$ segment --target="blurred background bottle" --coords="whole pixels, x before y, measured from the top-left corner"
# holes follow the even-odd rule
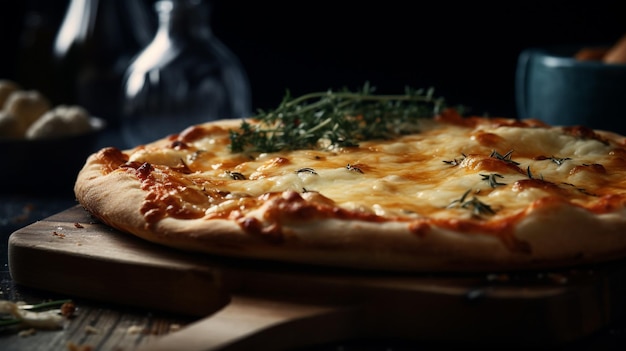
[[[118,127],[121,113],[119,94],[124,71],[130,61],[152,38],[156,29],[156,19],[150,8],[151,0],[70,0],[66,12],[55,37],[52,50],[54,73],[54,89],[50,97],[54,104],[78,104],[87,109],[91,114],[105,119],[113,127]]]
[[[13,78],[23,89],[40,91],[44,96],[49,97],[54,90],[53,79],[52,52],[52,45],[65,9],[58,9],[58,2],[47,0],[28,0],[22,2],[24,9],[24,15],[21,19],[20,33],[18,39],[15,74]]]
[[[182,130],[188,126],[212,120],[245,117],[249,116],[251,111],[251,95],[247,75],[239,60],[212,32],[210,20],[211,12],[211,3],[207,0],[160,0],[155,2],[154,7],[159,19],[159,26],[156,34],[151,42],[132,62],[125,73],[121,97],[123,110],[122,133],[125,141],[130,146],[146,143]]]

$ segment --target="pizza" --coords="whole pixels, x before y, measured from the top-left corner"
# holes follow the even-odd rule
[[[146,144],[123,150],[109,146],[91,154],[75,180],[75,194],[79,203],[96,218],[113,228],[156,244],[201,255],[355,269],[413,272],[468,272],[543,269],[587,265],[617,260],[626,256],[626,138],[615,133],[578,126],[551,126],[538,120],[466,115],[426,90],[409,90],[403,95],[375,95],[372,89],[354,92],[330,91],[297,98],[287,97],[277,109],[241,120],[219,120],[198,124]]]

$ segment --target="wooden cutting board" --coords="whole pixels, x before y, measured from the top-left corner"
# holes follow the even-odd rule
[[[474,342],[484,340],[497,342],[562,343],[582,338],[610,324],[626,312],[626,262],[561,271],[469,274],[409,274],[357,271],[268,262],[238,260],[185,253],[155,245],[112,229],[96,221],[79,205],[13,232],[9,239],[9,270],[16,283],[67,295],[203,317],[200,321],[163,338],[147,350],[174,350],[185,344],[185,350],[243,350],[265,346],[275,349],[293,348],[316,343],[367,337]]]

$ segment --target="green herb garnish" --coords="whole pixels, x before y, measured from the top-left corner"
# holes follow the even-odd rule
[[[20,324],[25,322],[27,323],[32,321],[28,318],[24,318],[21,311],[34,311],[49,310],[44,312],[50,312],[51,309],[60,308],[63,304],[73,302],[69,299],[65,299],[63,300],[56,300],[33,305],[22,305],[6,300],[0,300],[0,328]],[[42,322],[42,318],[36,319],[40,325]]]
[[[230,130],[231,151],[236,152],[252,151],[257,152],[270,152],[325,147],[350,147],[357,146],[361,140],[387,139],[397,136],[417,132],[418,118],[432,117],[441,111],[444,106],[444,100],[433,96],[434,89],[427,90],[406,88],[404,95],[374,95],[375,88],[366,83],[361,90],[355,92],[347,90],[320,92],[307,94],[293,99],[288,92],[279,106],[271,111],[259,111],[258,115],[253,117],[260,124],[252,124],[246,121],[242,122],[240,131]]]

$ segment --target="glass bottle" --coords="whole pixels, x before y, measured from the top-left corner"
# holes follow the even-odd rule
[[[121,109],[119,102],[119,91],[123,77],[123,73],[130,61],[152,38],[156,29],[156,19],[149,7],[147,0],[70,0],[66,13],[53,43],[53,61],[55,73],[55,88],[51,100],[56,104],[78,104],[87,109],[91,114],[105,119],[114,127],[118,126]]]
[[[143,144],[174,133],[180,132],[188,126],[212,120],[245,117],[249,116],[251,108],[250,88],[246,74],[239,60],[212,32],[210,25],[210,2],[201,0],[161,0],[155,2],[154,6],[159,18],[159,26],[156,34],[151,43],[133,60],[124,77],[122,102],[123,110],[122,134],[128,146]]]

